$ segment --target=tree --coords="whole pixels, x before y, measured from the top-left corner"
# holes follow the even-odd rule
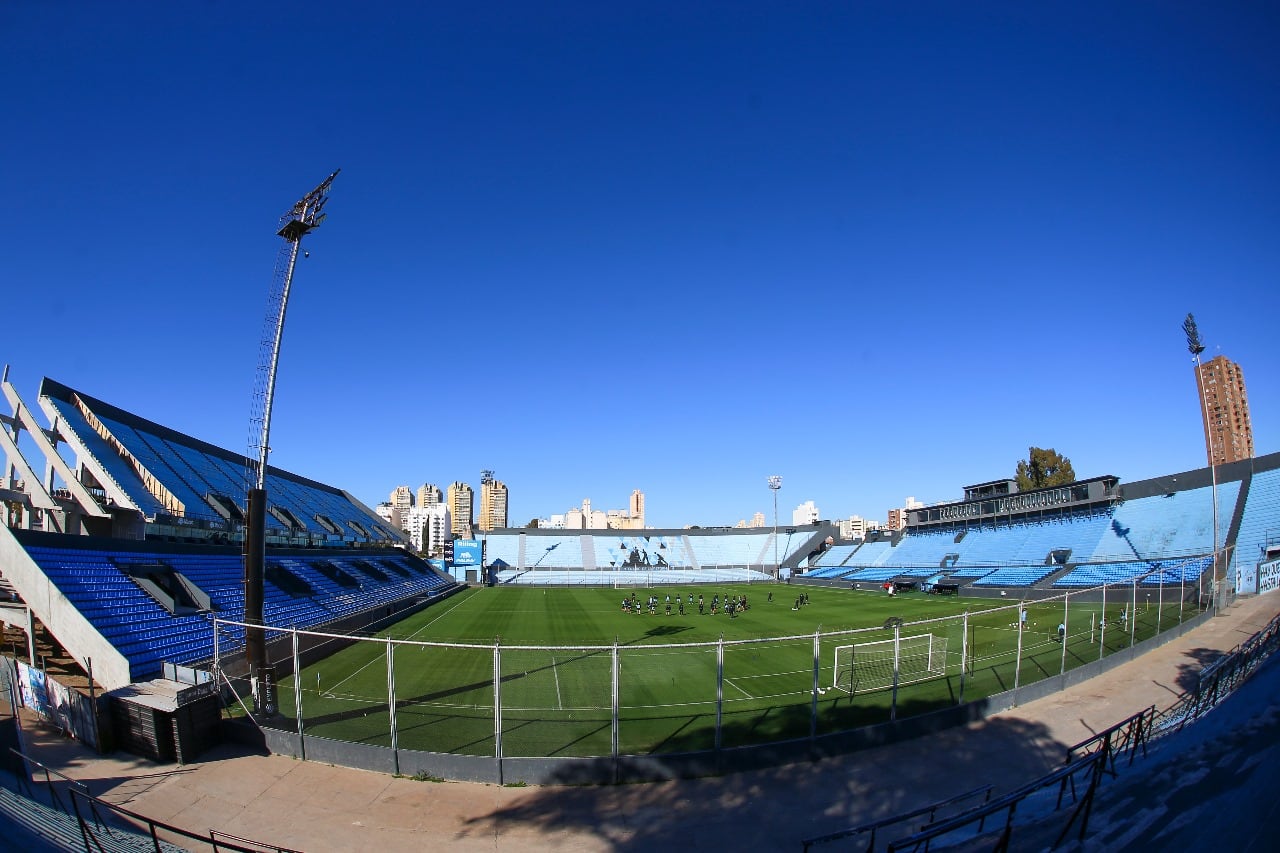
[[[1067,484],[1074,482],[1076,478],[1070,459],[1051,448],[1047,448],[1029,447],[1028,459],[1018,461],[1015,476],[1019,491],[1023,491]]]
[[[540,525],[540,519],[535,517],[536,518],[531,519],[526,526],[526,529],[539,529]]]

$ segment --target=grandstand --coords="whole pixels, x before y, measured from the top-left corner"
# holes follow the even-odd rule
[[[796,583],[838,586],[854,601],[882,584],[1042,603],[1035,616],[1050,626],[1072,611],[1071,644],[1092,643],[1092,626],[1110,627],[1097,655],[1132,649],[1209,608],[1216,544],[1232,557],[1232,580],[1254,576],[1245,592],[1259,591],[1256,568],[1280,543],[1280,454],[1220,467],[1217,473],[1218,528],[1213,527],[1213,485],[1209,471],[1194,471],[1128,484],[1108,475],[1061,488],[915,509],[905,531],[838,543],[828,522],[780,529],[570,530],[509,529],[487,532],[476,577],[522,594],[528,586],[644,586],[776,582],[794,572]],[[73,659],[93,666],[93,681],[108,689],[127,687],[184,668],[205,669],[217,661],[232,674],[245,638],[243,564],[245,458],[45,379],[37,401],[49,424],[38,424],[7,382],[3,386],[15,412],[2,423],[10,476],[1,484],[8,514],[0,539],[0,567],[14,591]],[[269,523],[263,618],[278,645],[291,636],[338,637],[385,627],[462,588],[458,581],[406,551],[405,538],[344,491],[273,467],[268,473]],[[555,748],[519,738],[597,724],[615,703],[613,754],[687,705],[701,718],[715,695],[715,641],[668,645],[674,658],[656,667],[672,695],[654,703],[645,649],[596,647],[569,659],[537,640],[527,649],[500,649],[482,647],[465,689],[481,691],[465,713],[449,711],[466,749],[496,753],[501,774],[502,750],[523,749],[519,761],[556,760]],[[781,653],[812,661],[813,637],[800,638],[738,637],[726,649],[737,714],[805,722],[785,709],[795,702],[818,721],[807,665],[772,662]],[[969,677],[968,690],[1022,689],[1052,672],[1066,675],[1067,657],[1043,627],[1027,654],[1036,656],[1036,670],[1020,670],[1005,627],[1018,617],[993,614],[970,624],[955,616],[937,636],[952,632],[948,654],[987,654],[989,674],[969,673],[961,659],[939,677]],[[325,756],[319,740],[367,737],[361,729],[343,730],[352,696],[315,691],[303,699],[296,680],[296,725],[338,726],[306,746]],[[832,737],[877,719],[882,698],[868,693],[867,707],[821,717],[821,732]],[[955,694],[932,683],[913,685],[921,707],[943,708],[965,693]],[[699,772],[711,729],[688,729],[689,772]],[[626,692],[607,696],[609,655],[627,658]],[[371,767],[390,749],[395,756],[460,749],[396,747],[368,741]],[[505,745],[494,741],[493,707],[511,712]],[[597,756],[605,727],[572,748],[581,759]],[[876,648],[892,649],[892,628],[861,627]],[[770,755],[768,727],[736,744]],[[286,670],[312,662],[277,649],[271,660]],[[1110,611],[1100,584],[1121,584],[1128,591]],[[452,696],[455,685],[429,682],[415,696]],[[508,672],[491,685],[484,673],[500,652]],[[827,624],[846,617],[837,604],[818,602]],[[674,623],[652,627],[657,639],[693,627]],[[762,610],[728,624],[741,632],[766,615]],[[786,686],[757,692],[744,685],[780,678]],[[18,444],[34,445],[45,458],[31,465]],[[1141,587],[1146,608],[1140,618],[1128,619]],[[569,699],[585,686],[593,698],[577,707]],[[427,676],[406,660],[400,679]],[[985,632],[969,651],[963,640],[970,629]],[[359,701],[385,702],[383,684]],[[671,685],[679,658],[690,677]],[[772,618],[790,619],[790,600]],[[33,473],[43,467],[56,475],[47,482]],[[679,692],[689,685],[698,695],[693,702]],[[1127,631],[1116,630],[1123,610]]]
[[[3,434],[9,468],[25,475],[2,483],[8,518],[0,537],[0,561],[6,581],[63,648],[82,665],[92,662],[94,680],[109,690],[162,676],[166,665],[183,666],[209,662],[214,656],[213,616],[234,620],[244,616],[243,558],[246,458],[140,417],[46,378],[40,386],[38,404],[50,420],[48,428],[37,423],[6,379],[3,390],[15,409]],[[346,492],[273,467],[267,471],[270,517],[264,621],[277,627],[354,627],[427,602],[456,586],[453,580],[403,549],[407,539]],[[61,474],[60,488],[45,487],[18,445],[29,438],[44,456],[43,465]],[[243,644],[243,630],[229,629],[220,638],[224,654]]]
[[[649,584],[673,584],[769,581],[802,564],[835,530],[829,523],[788,527],[776,535],[768,529],[745,531],[738,529],[645,530],[642,534],[607,530],[572,532],[560,530],[504,529],[487,533],[483,557],[487,566],[494,567],[488,578],[493,584],[542,585],[610,585],[643,582]],[[779,558],[774,564],[775,544]]]
[[[915,583],[923,578],[969,594],[1048,595],[1063,589],[1086,589],[1105,584],[1136,582],[1147,588],[1212,580],[1214,543],[1221,549],[1229,586],[1244,592],[1258,592],[1257,565],[1280,554],[1280,453],[1219,467],[1217,474],[1218,527],[1213,531],[1214,476],[1206,468],[1122,485],[1116,477],[1106,476],[1060,488],[1023,493],[1004,506],[986,497],[917,510],[905,531],[860,542],[835,544],[810,562],[801,582],[829,584],[877,584],[889,581]]]

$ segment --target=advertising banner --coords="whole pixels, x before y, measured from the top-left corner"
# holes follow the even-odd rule
[[[453,544],[453,566],[458,567],[479,567],[482,563],[482,544],[480,540],[472,539],[456,539]]]

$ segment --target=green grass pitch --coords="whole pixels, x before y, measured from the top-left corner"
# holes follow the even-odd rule
[[[905,593],[890,598],[885,593],[776,584],[636,588],[638,599],[658,596],[657,613],[623,613],[620,604],[632,589],[509,587],[468,589],[413,615],[378,635],[382,641],[354,643],[280,683],[281,713],[294,719],[299,688],[305,732],[315,736],[390,746],[389,669],[393,669],[397,742],[401,749],[495,755],[495,639],[498,651],[503,756],[609,755],[612,751],[613,643],[618,643],[619,752],[636,755],[713,749],[717,707],[717,641],[723,637],[722,745],[728,747],[808,736],[812,719],[815,631],[822,632],[818,641],[818,734],[889,720],[893,690],[883,687],[850,693],[833,687],[836,646],[893,639],[893,631],[882,627],[890,617],[927,624],[904,626],[902,637],[928,633],[947,639],[945,674],[899,687],[896,714],[902,718],[985,696],[1053,675],[1117,650],[1177,625],[1178,606],[1138,604],[1133,621],[1121,616],[1129,602],[1108,602],[1105,621],[1099,603],[1073,605],[1066,615],[1062,601],[1028,604],[1028,629],[1017,631],[1017,602]],[[751,608],[735,617],[709,611],[712,596],[747,596]],[[961,674],[963,612],[970,612],[965,673]],[[1057,642],[1057,625],[1068,622],[1067,643]],[[676,595],[685,601],[685,614],[680,615]],[[1024,654],[1017,667],[1019,633]]]

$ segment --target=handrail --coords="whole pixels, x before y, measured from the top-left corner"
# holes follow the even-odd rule
[[[122,816],[144,828],[145,834],[150,837],[155,853],[167,853],[158,834],[162,831],[178,837],[207,844],[217,851],[230,851],[234,853],[261,853],[265,850],[280,853],[299,853],[286,848],[245,839],[237,839],[233,841],[219,841],[213,830],[204,835],[149,818],[118,805],[100,799],[73,789],[71,799],[78,820],[86,840],[86,849],[90,849],[90,841],[100,849],[96,830],[86,822],[79,809],[78,799],[85,799],[91,810],[101,807],[114,814]],[[225,838],[236,838],[218,832]]]
[[[926,805],[909,812],[828,834],[803,840],[803,850],[807,853],[812,846],[828,843],[868,832],[872,833],[867,848],[867,853],[874,850],[876,832],[881,828],[912,819],[924,814],[929,814],[929,824],[933,823],[938,809],[979,795],[985,795],[984,803],[989,801],[994,785],[988,784],[958,795]]]
[[[244,844],[255,845],[259,847],[264,851],[272,851],[272,853],[302,853],[293,849],[265,843],[216,830],[210,829],[210,838],[215,841],[220,838],[226,839]]]
[[[1032,794],[1057,784],[1059,788],[1057,808],[1061,808],[1063,798],[1069,791],[1076,807],[1052,846],[1057,847],[1065,840],[1078,818],[1080,822],[1078,838],[1084,838],[1097,789],[1103,775],[1116,776],[1116,756],[1128,753],[1131,765],[1140,749],[1145,757],[1147,742],[1176,718],[1178,728],[1195,719],[1224,699],[1271,654],[1280,648],[1280,616],[1276,616],[1269,624],[1201,672],[1200,684],[1161,713],[1152,706],[1066,749],[1066,764],[1049,774],[980,807],[928,826],[914,834],[891,842],[887,848],[889,852],[927,850],[930,842],[978,822],[978,832],[983,832],[985,819],[1003,811],[1006,815],[1005,825],[994,845],[997,850],[1008,850],[1018,804]],[[1077,794],[1076,777],[1086,770],[1088,774],[1088,784],[1083,794]]]
[[[892,841],[886,849],[891,853],[898,851],[928,849],[929,842],[978,822],[979,831],[983,831],[986,818],[1006,811],[1006,820],[997,849],[1007,849],[1017,805],[1031,795],[1054,785],[1059,785],[1058,803],[1069,789],[1077,804],[1076,811],[1060,835],[1055,846],[1063,840],[1076,818],[1083,811],[1080,833],[1082,839],[1086,831],[1089,813],[1104,763],[1105,755],[1100,750],[1064,766],[995,800],[948,819],[934,823],[912,835]],[[1077,795],[1075,788],[1075,775],[1088,771],[1089,783],[1083,795]]]
[[[26,762],[39,768],[45,771],[46,778],[51,774],[75,786],[83,789],[85,793],[90,793],[88,785],[85,783],[67,776],[59,771],[46,765],[15,748],[10,747],[9,752],[21,758]]]

